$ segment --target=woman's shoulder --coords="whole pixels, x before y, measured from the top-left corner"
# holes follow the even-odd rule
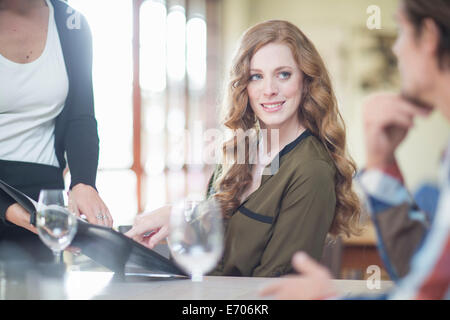
[[[82,15],[78,12],[65,1],[61,0],[49,0],[53,7],[55,11],[55,14],[62,15],[60,14],[70,15],[74,13],[76,13]]]
[[[334,162],[328,151],[320,140],[314,135],[310,135],[302,141],[302,143],[292,150],[292,152],[289,157],[290,163],[291,161],[294,167],[300,170],[303,170],[309,168],[320,169],[324,167],[334,168]]]
[[[71,6],[66,2],[62,0],[49,0],[53,7],[55,16],[55,20],[57,24],[59,31],[65,30],[70,31],[74,30],[77,31],[83,31],[88,30],[90,33],[90,28],[88,23],[84,15],[80,12]]]
[[[63,0],[49,0],[54,8],[58,8],[59,9],[64,8],[62,9],[67,10],[69,8],[71,12],[67,12],[67,13],[71,13],[76,11],[69,3]]]
[[[304,140],[302,145],[295,149],[290,156],[282,166],[287,167],[283,174],[284,178],[287,183],[286,188],[286,192],[303,193],[305,189],[314,189],[327,190],[326,193],[330,193],[335,184],[336,170],[335,164],[329,154],[318,138],[311,136]]]
[[[334,183],[336,168],[333,160],[323,144],[317,137],[310,135],[292,150],[282,161],[280,169],[283,167],[285,168],[284,173],[290,182],[290,184],[304,184],[305,182],[308,184],[320,185],[324,183]]]

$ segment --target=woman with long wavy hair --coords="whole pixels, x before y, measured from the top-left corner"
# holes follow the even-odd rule
[[[322,59],[309,39],[294,25],[285,21],[271,20],[256,25],[246,31],[243,35],[230,72],[223,124],[233,133],[233,137],[224,143],[222,162],[215,170],[208,186],[207,194],[220,202],[226,225],[224,255],[212,275],[254,276],[278,276],[292,272],[291,257],[296,251],[303,250],[316,259],[320,259],[327,234],[334,236],[341,234],[350,235],[356,231],[360,212],[359,200],[352,190],[352,178],[357,168],[346,152],[345,126],[339,111],[330,80]],[[156,214],[136,220],[135,225],[128,235],[141,242],[146,241],[140,236],[149,229],[162,227],[147,245],[152,246],[167,235],[166,223],[169,212],[168,207]],[[254,152],[255,140],[258,152]]]

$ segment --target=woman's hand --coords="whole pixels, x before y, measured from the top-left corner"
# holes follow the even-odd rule
[[[168,205],[155,210],[150,212],[137,215],[133,226],[125,235],[151,249],[153,249],[159,242],[167,237],[169,233],[170,214],[172,206]]]
[[[15,203],[8,207],[8,208],[5,215],[7,221],[8,221],[18,226],[26,229],[36,234],[37,234],[37,228],[30,223],[30,215],[22,206],[17,203]]]
[[[112,217],[107,207],[100,197],[97,191],[91,186],[80,183],[74,186],[69,193],[69,210],[74,213],[78,216],[84,215],[90,223],[101,225],[109,227],[112,227],[113,223]]]
[[[316,262],[306,254],[300,251],[293,256],[292,263],[296,271],[301,275],[289,276],[283,279],[277,281],[263,289],[259,294],[263,296],[272,296],[277,299],[294,300],[312,300],[332,298],[336,296],[336,290],[333,285],[329,271],[324,267]]]
[[[18,226],[26,229],[36,234],[38,234],[37,228],[30,223],[30,214],[22,206],[17,203],[15,203],[9,207],[6,212],[6,220]],[[82,252],[79,248],[73,247],[68,247],[64,250],[72,253],[73,254],[78,255]]]

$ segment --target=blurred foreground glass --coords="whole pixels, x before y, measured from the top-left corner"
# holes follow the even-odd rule
[[[223,245],[222,211],[217,201],[213,199],[209,199],[204,201],[199,201],[184,200],[174,205],[171,213],[170,222],[170,231],[168,241],[171,252],[177,264],[192,276],[192,281],[202,281],[204,274],[212,270],[216,265],[222,255]]]
[[[64,190],[41,190],[39,196],[36,220],[36,226],[38,231],[38,235],[45,245],[51,249],[55,257],[55,262],[59,264],[60,260],[61,252],[68,247],[76,234],[77,226],[77,218],[65,208]]]

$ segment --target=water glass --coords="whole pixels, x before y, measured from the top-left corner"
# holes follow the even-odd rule
[[[61,252],[70,245],[76,233],[77,227],[77,218],[65,208],[65,203],[64,190],[41,190],[37,207],[36,224],[38,234],[43,243],[52,250],[55,258],[55,262],[60,262]]]
[[[169,247],[173,257],[178,265],[184,270],[192,276],[192,281],[202,281],[203,275],[213,269],[216,265],[222,254],[223,248],[223,238],[222,211],[217,201],[212,198],[204,201],[199,201],[183,200],[174,205],[171,212],[170,223],[170,230],[168,239]]]

